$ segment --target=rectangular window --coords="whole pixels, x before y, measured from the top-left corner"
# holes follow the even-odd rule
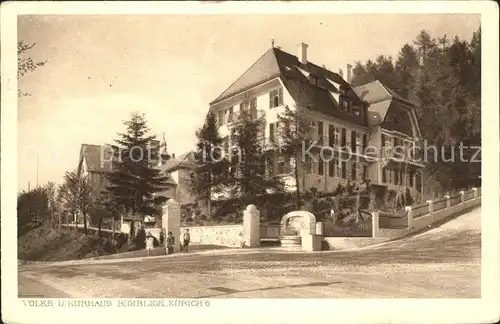
[[[362,146],[362,153],[365,154],[368,144],[367,134],[363,134],[362,143],[363,141]]]
[[[323,122],[319,121],[318,124],[317,132],[318,140],[318,144],[322,145],[323,143]]]
[[[386,138],[384,134],[382,134],[381,137],[381,143],[382,147],[385,147],[386,145]]]
[[[392,137],[386,136],[385,137],[385,147],[384,156],[387,157],[391,157],[393,152],[393,141]]]
[[[351,132],[351,152],[353,153],[357,152],[357,148],[356,144],[357,134],[353,129]]]
[[[335,163],[336,161],[334,160],[330,160],[328,163],[328,169],[329,169],[328,171],[329,177],[335,177]]]
[[[269,137],[270,143],[274,143],[276,142],[275,129],[275,123],[271,123],[270,125],[269,123]]]
[[[310,155],[306,155],[305,160],[305,172],[309,174],[312,174],[313,172],[313,166],[312,159]]]
[[[397,170],[395,170],[395,177],[394,181],[395,179],[395,184],[398,185],[399,185],[400,177],[400,172]]]
[[[342,161],[341,163],[341,167],[342,179],[347,179],[347,165],[345,161]]]
[[[256,119],[257,117],[257,98],[252,98],[250,101],[250,115],[252,119]]]
[[[233,122],[233,107],[231,107],[229,108],[228,121],[229,123]]]
[[[328,137],[329,143],[328,143],[330,147],[335,147],[335,127],[333,125],[329,125],[328,128]]]
[[[320,159],[319,158],[318,165],[318,175],[324,175],[324,161],[323,161]]]
[[[363,181],[367,180],[367,167],[368,166],[364,165],[362,167],[362,179]]]
[[[280,87],[270,92],[269,100],[270,108],[274,108],[282,105],[283,103],[283,89]]]
[[[356,148],[355,152],[360,153],[362,152],[362,134],[358,133],[356,133],[355,141],[356,143]]]
[[[346,130],[347,129],[343,128],[341,130],[341,146],[343,147],[347,146],[347,139]]]
[[[357,163],[353,162],[351,166],[351,180],[355,181],[356,179],[357,181]]]
[[[246,109],[247,108],[247,104],[244,102],[242,103],[240,103],[239,108],[239,113],[242,114]]]
[[[382,183],[386,183],[388,182],[387,179],[387,171],[388,171],[386,167],[383,167],[382,170]]]
[[[224,124],[224,112],[223,110],[219,110],[218,113],[218,122],[219,126],[225,125]]]
[[[361,108],[358,106],[353,106],[352,111],[353,109],[353,114],[357,116],[360,116],[361,114]]]
[[[409,175],[409,185],[410,187],[414,187],[414,172],[410,172]]]

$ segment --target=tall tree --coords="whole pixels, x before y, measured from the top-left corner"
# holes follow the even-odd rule
[[[279,153],[292,163],[296,189],[296,203],[297,209],[301,209],[302,202],[301,204],[300,171],[305,158],[302,154],[302,148],[310,138],[310,134],[312,126],[311,120],[303,110],[295,106],[293,110],[286,106],[284,112],[278,115],[279,126],[278,129],[278,134],[280,139],[279,148]]]
[[[37,44],[35,43],[28,44],[22,41],[18,41],[17,46],[18,61],[18,65],[17,78],[19,79],[28,73],[33,71],[37,68],[45,65],[47,61],[35,61],[32,57],[26,54]],[[18,88],[18,97],[25,96],[29,96],[29,93],[24,93]]]
[[[393,74],[388,60],[380,57],[374,62],[369,60],[364,64],[358,62],[354,70],[353,85],[357,86],[370,81],[379,80],[403,96],[416,103],[416,112],[422,134],[428,144],[442,147],[448,156],[454,152],[452,147],[457,146],[461,141],[465,146],[480,145],[481,122],[481,54],[480,50],[481,32],[479,28],[472,36],[472,40],[468,42],[461,40],[457,37],[450,38],[446,35],[434,39],[427,31],[423,30],[417,35],[412,45],[404,43],[396,60]],[[445,162],[441,157],[436,161],[428,161],[427,170],[429,175],[437,179],[445,187],[465,186],[465,182],[454,176],[459,174],[461,178],[476,178],[481,166],[477,163],[467,163],[459,162],[458,150],[455,150],[455,160]]]
[[[227,183],[227,171],[229,166],[223,148],[224,142],[219,133],[216,117],[213,113],[209,113],[203,126],[196,132],[197,142],[197,146],[195,154],[195,158],[198,163],[197,167],[190,180],[190,187],[194,194],[207,201],[207,205],[208,216],[211,217],[211,201],[212,193],[217,192]]]
[[[417,53],[413,47],[409,44],[405,44],[401,49],[395,63],[395,73],[398,80],[399,84],[397,91],[400,95],[411,100],[415,100],[415,95],[414,91],[419,65],[418,57]]]
[[[119,138],[115,140],[119,149],[116,153],[115,169],[108,174],[109,184],[108,189],[117,204],[123,206],[125,211],[134,214],[138,213],[149,214],[156,214],[157,210],[155,207],[156,200],[153,194],[164,190],[167,178],[161,174],[161,171],[151,166],[153,161],[157,161],[159,156],[159,148],[150,144],[157,138],[149,134],[150,131],[147,125],[146,115],[136,112],[131,114],[130,119],[124,122],[126,129],[126,133],[118,133]]]
[[[56,204],[57,189],[56,185],[52,182],[48,182],[44,187],[47,197],[48,208],[49,218],[51,221],[53,228],[55,228],[55,224]]]
[[[39,226],[48,221],[49,209],[49,203],[46,189],[42,187],[39,187],[32,190],[19,193],[17,199],[17,213],[18,235],[21,235],[33,228]]]
[[[268,165],[268,158],[263,147],[265,120],[264,116],[253,117],[249,111],[242,111],[232,130],[231,140],[232,148],[229,162],[231,166],[229,179],[231,179],[230,184],[234,189],[235,193],[245,200],[260,195],[265,194],[267,189],[276,189],[280,188],[280,184],[275,177],[271,177],[266,174],[266,165]]]
[[[58,194],[60,200],[67,215],[76,216],[77,226],[78,224],[78,219],[77,215],[80,214],[83,216],[84,229],[84,233],[88,235],[88,230],[87,226],[88,222],[88,214],[90,206],[91,192],[91,188],[88,176],[80,176],[76,171],[66,172],[64,179],[64,183],[59,187]],[[66,223],[69,223],[68,217],[66,217]]]

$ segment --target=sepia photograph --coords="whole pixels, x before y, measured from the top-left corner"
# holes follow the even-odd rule
[[[10,120],[16,134],[17,166],[10,171],[10,190],[16,193],[17,272],[13,278],[17,297],[25,306],[76,307],[206,307],[220,299],[406,299],[410,298],[481,299],[485,288],[482,284],[483,226],[487,209],[483,208],[484,176],[499,175],[485,170],[485,152],[496,154],[498,137],[486,150],[484,91],[484,30],[481,12],[379,13],[359,12],[227,13],[214,11],[183,13],[34,13],[17,15],[17,92],[17,120]],[[6,171],[2,161],[2,201]]]

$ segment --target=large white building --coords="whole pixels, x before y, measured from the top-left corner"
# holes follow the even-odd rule
[[[232,123],[236,121],[238,113],[243,109],[248,109],[254,117],[263,112],[266,120],[265,137],[267,141],[276,139],[278,114],[284,113],[285,105],[292,109],[302,109],[312,121],[313,127],[311,138],[317,144],[310,151],[314,157],[318,156],[321,149],[326,146],[335,149],[334,159],[327,161],[307,156],[303,161],[299,161],[300,179],[299,186],[300,190],[315,188],[320,191],[331,192],[335,190],[339,183],[345,185],[349,181],[369,179],[372,184],[385,185],[392,189],[399,185],[409,186],[414,194],[421,190],[423,165],[408,157],[398,159],[394,157],[391,148],[398,146],[410,147],[422,140],[415,113],[415,106],[378,81],[354,88],[340,75],[307,60],[308,45],[302,43],[298,45],[296,56],[274,47],[267,51],[219,96],[210,103],[210,111],[216,115],[221,135],[229,138]],[[277,156],[273,170],[284,177],[291,191],[296,187],[292,171],[295,161],[288,161]],[[351,68],[349,64],[345,75],[350,80]],[[340,153],[342,147],[350,148],[348,152]]]

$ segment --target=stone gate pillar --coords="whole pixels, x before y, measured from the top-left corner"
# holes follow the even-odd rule
[[[260,246],[260,211],[253,205],[248,205],[244,212],[243,219],[244,232],[243,233],[243,240],[246,246],[251,247],[255,247]]]
[[[174,252],[180,252],[180,244],[182,240],[180,230],[180,204],[173,199],[169,199],[162,208],[162,228],[167,236],[168,232],[172,232],[175,239]],[[166,235],[165,237],[165,247],[166,245]]]

